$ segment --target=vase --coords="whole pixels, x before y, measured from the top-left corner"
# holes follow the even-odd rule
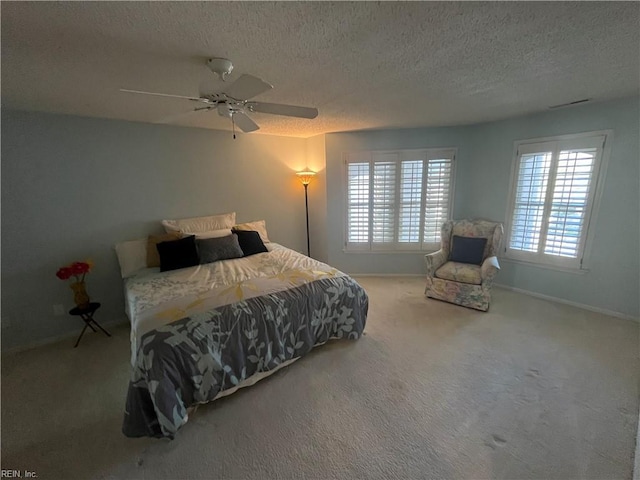
[[[88,307],[90,303],[90,298],[86,290],[85,286],[85,282],[74,282],[70,286],[73,291],[74,295],[74,301],[77,307],[81,309],[84,309]]]

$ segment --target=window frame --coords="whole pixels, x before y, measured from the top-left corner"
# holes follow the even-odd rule
[[[457,147],[438,147],[434,148],[352,151],[343,153],[343,183],[344,187],[343,196],[343,252],[350,253],[388,254],[393,253],[427,253],[437,251],[441,246],[440,238],[437,242],[424,242],[424,210],[427,176],[422,177],[420,219],[420,236],[423,241],[404,244],[396,241],[391,243],[373,244],[373,225],[369,225],[369,241],[360,243],[349,243],[349,163],[370,163],[370,174],[373,170],[375,156],[397,155],[396,188],[399,187],[401,176],[401,166],[403,161],[418,160],[424,161],[423,172],[428,168],[428,162],[442,157],[450,158],[451,162],[447,221],[452,219],[455,195],[456,161],[458,151]],[[395,219],[394,236],[396,240],[399,233],[399,226],[400,204],[394,204],[394,213]],[[370,191],[369,196],[369,211],[373,212],[373,198]],[[399,190],[396,190],[396,200],[400,195]]]
[[[601,130],[574,134],[570,134],[514,141],[506,216],[505,239],[503,249],[504,259],[510,262],[520,263],[538,267],[575,273],[585,273],[589,271],[589,263],[593,241],[594,231],[605,181],[607,167],[613,139],[613,130]],[[600,137],[602,142],[594,146],[598,149],[595,160],[591,180],[590,192],[585,207],[584,225],[579,242],[577,258],[571,258],[544,253],[544,239],[542,234],[547,232],[548,220],[543,220],[547,224],[542,227],[538,252],[526,252],[509,248],[512,231],[521,154],[523,150],[533,149],[537,145],[553,145],[552,158],[544,206],[545,210],[549,209],[555,183],[555,174],[559,160],[558,155],[561,149],[580,148],[580,143],[591,140],[595,142]]]

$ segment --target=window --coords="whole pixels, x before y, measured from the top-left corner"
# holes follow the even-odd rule
[[[508,258],[559,267],[580,269],[582,264],[591,214],[594,205],[595,193],[601,168],[603,150],[607,134],[585,134],[559,137],[540,143],[518,143],[512,180],[510,207],[508,219],[506,254]]]
[[[346,251],[410,251],[433,250],[439,248],[441,224],[450,218],[453,192],[453,166],[455,149],[441,150],[409,150],[389,152],[365,152],[346,154],[347,199],[346,230]]]

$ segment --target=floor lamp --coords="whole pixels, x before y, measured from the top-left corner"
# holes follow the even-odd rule
[[[305,201],[306,223],[307,247],[307,254],[310,258],[310,248],[309,225],[309,221],[308,198],[308,186],[312,179],[316,174],[315,172],[306,170],[308,171],[297,172],[296,174],[302,183],[304,187],[305,191]]]

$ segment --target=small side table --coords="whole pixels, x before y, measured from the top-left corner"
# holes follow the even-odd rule
[[[84,308],[75,307],[69,311],[69,314],[75,316],[80,316],[85,323],[80,335],[75,343],[74,348],[78,346],[83,335],[88,327],[92,329],[95,333],[97,331],[92,324],[96,326],[109,337],[112,335],[108,332],[101,326],[98,323],[93,317],[94,313],[102,304],[95,302],[91,302],[88,307]]]

